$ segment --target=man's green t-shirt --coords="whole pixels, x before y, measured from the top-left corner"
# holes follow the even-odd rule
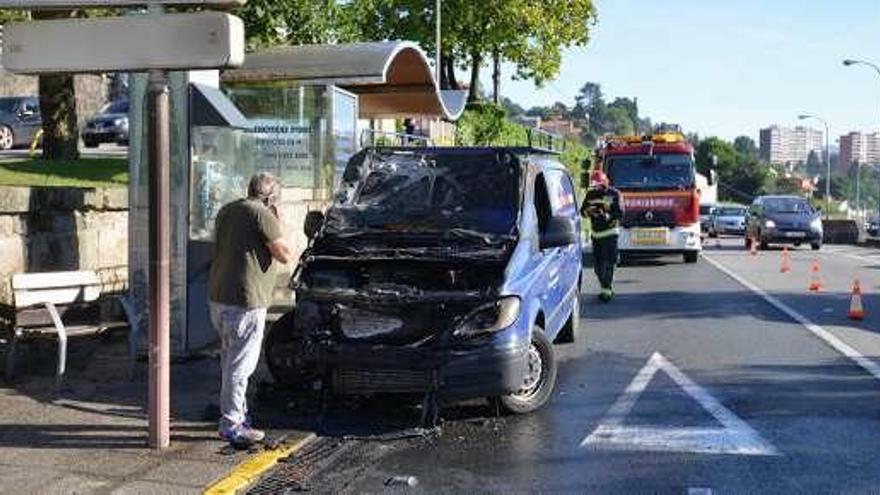
[[[208,289],[210,301],[228,305],[249,308],[270,307],[275,283],[275,274],[272,268],[272,256],[266,244],[280,239],[282,235],[278,218],[261,202],[254,199],[241,199],[225,205],[219,212],[215,222],[215,256],[210,269]]]

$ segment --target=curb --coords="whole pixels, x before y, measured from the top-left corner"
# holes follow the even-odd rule
[[[267,450],[253,455],[246,459],[236,466],[222,478],[214,482],[203,490],[203,495],[234,495],[254,482],[264,473],[276,465],[280,459],[284,458],[298,451],[314,439],[316,435],[312,433],[290,444],[284,444],[273,450]]]

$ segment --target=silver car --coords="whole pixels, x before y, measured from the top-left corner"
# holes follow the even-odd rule
[[[711,219],[709,229],[709,237],[715,237],[722,235],[744,235],[746,224],[747,208],[743,206],[719,206],[714,209]]]

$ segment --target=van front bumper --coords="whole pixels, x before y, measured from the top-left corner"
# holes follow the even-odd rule
[[[364,395],[386,393],[400,394],[436,391],[441,397],[461,399],[504,395],[517,391],[521,387],[527,367],[528,346],[515,343],[497,344],[487,339],[482,343],[469,342],[452,345],[446,348],[427,346],[423,348],[350,344],[333,344],[323,354],[324,364],[328,366],[332,377],[332,393],[339,395]]]

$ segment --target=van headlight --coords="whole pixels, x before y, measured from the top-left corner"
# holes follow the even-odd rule
[[[520,298],[515,296],[507,296],[485,305],[480,306],[463,317],[457,325],[454,335],[460,337],[465,337],[496,332],[511,326],[517,321],[520,311]]]
[[[813,220],[812,220],[810,225],[812,230],[817,231],[821,231],[823,227],[821,218],[817,218]]]
[[[769,219],[765,221],[765,228],[771,229],[776,227],[775,221]]]

